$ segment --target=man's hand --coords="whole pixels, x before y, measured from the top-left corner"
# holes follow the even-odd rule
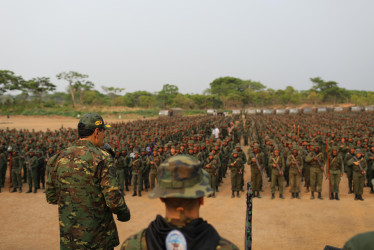
[[[117,214],[117,219],[122,222],[124,222],[129,221],[131,216],[130,215],[130,211],[124,211]]]

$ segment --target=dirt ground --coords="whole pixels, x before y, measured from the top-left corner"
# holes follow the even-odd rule
[[[324,200],[309,200],[310,193],[306,193],[302,187],[301,200],[291,199],[287,188],[285,194],[286,199],[280,200],[276,194],[276,199],[271,200],[270,183],[264,182],[263,199],[253,199],[253,249],[323,249],[325,245],[340,247],[351,237],[359,233],[373,230],[374,220],[374,195],[370,194],[368,188],[363,189],[365,201],[353,201],[353,195],[347,193],[347,180],[344,176],[340,185],[341,189],[340,201],[328,201],[328,183],[324,181],[323,192]],[[47,204],[42,190],[38,190],[38,194],[10,193],[6,187],[0,194],[0,249],[59,249],[59,234],[57,206]],[[215,198],[206,198],[201,210],[201,216],[214,226],[221,235],[236,244],[240,249],[244,249],[244,233],[246,204],[245,193],[241,193],[241,198],[231,198],[229,173]],[[121,243],[129,236],[136,233],[147,225],[159,214],[163,214],[164,208],[161,202],[157,199],[150,199],[145,195],[141,197],[132,197],[131,192],[127,192],[125,198],[131,212],[131,221],[124,223],[116,221]],[[75,127],[77,123],[77,118],[11,117],[12,124],[0,124],[0,128],[8,127],[32,129],[34,125],[44,130],[60,128],[62,123],[67,127]],[[250,172],[248,168],[245,177],[246,182],[250,180]],[[23,191],[27,190],[27,184],[23,184]],[[9,172],[5,185],[8,186]]]

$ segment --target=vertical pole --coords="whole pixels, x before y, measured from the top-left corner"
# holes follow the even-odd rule
[[[11,174],[12,166],[11,165],[12,153],[10,153],[9,160],[9,193],[11,189]]]
[[[247,203],[246,220],[245,233],[245,249],[247,250],[251,250],[252,244],[252,219],[253,199],[253,195],[252,184],[253,183],[249,182],[247,184],[247,195],[246,199]]]
[[[328,174],[329,186],[329,196],[330,200],[332,198],[331,195],[331,184],[330,169],[330,163],[329,154],[328,141],[326,138],[326,150],[327,158],[328,168],[328,172],[327,176]]]

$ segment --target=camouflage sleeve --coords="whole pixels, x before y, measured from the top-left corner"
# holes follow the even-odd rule
[[[54,166],[56,162],[57,158],[57,155],[51,157],[48,162],[47,165],[48,173],[46,185],[46,199],[49,204],[57,204],[58,198],[54,181],[55,181]]]
[[[147,249],[145,234],[146,229],[143,229],[143,230],[136,234],[131,236],[123,242],[120,249],[123,250],[136,250]]]
[[[119,190],[117,178],[116,168],[115,168],[113,160],[108,154],[104,159],[101,164],[102,170],[101,168],[100,184],[107,206],[111,209],[113,213],[118,214],[130,214],[129,210]],[[108,153],[103,153],[106,154]]]
[[[239,248],[235,245],[229,241],[223,238],[221,238],[218,245],[216,249],[225,250],[239,250]]]

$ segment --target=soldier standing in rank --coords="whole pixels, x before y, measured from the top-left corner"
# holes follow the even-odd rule
[[[348,162],[354,157],[355,153],[355,148],[353,147],[351,148],[350,148],[348,153],[345,155],[344,159],[345,171],[347,175],[349,191],[348,193],[351,194],[353,193],[353,170],[352,165],[348,165]]]
[[[12,152],[11,163],[11,172],[12,184],[13,190],[10,192],[16,192],[18,187],[19,189],[19,193],[23,192],[22,191],[22,178],[21,174],[22,170],[22,166],[21,161],[19,156],[18,156],[16,151],[14,151]]]
[[[348,166],[351,166],[353,169],[353,184],[355,196],[355,200],[359,200],[363,201],[364,200],[362,196],[363,192],[363,190],[367,168],[367,164],[364,158],[362,150],[360,148],[356,149],[355,156],[348,162]]]
[[[370,149],[367,154],[367,165],[368,169],[367,171],[368,187],[369,185],[371,189],[370,193],[373,194],[374,192],[374,188],[372,182],[373,177],[374,179],[374,145],[371,145]]]
[[[144,169],[143,168],[143,163],[139,155],[138,151],[134,151],[135,157],[131,162],[132,170],[133,186],[134,192],[132,196],[137,196],[137,195],[141,196],[142,182],[143,182],[142,179]],[[138,194],[137,192],[138,190]]]
[[[275,147],[274,150],[273,155],[269,158],[269,162],[268,165],[272,167],[271,174],[271,187],[272,199],[276,198],[275,197],[275,191],[276,183],[278,183],[279,189],[279,197],[284,200],[283,193],[283,189],[284,183],[283,185],[284,175],[285,166],[284,159],[279,154],[279,148]]]
[[[28,177],[29,190],[25,193],[31,193],[32,191],[32,187],[34,187],[34,191],[32,192],[36,193],[37,191],[37,180],[38,182],[37,175],[37,171],[39,164],[38,159],[34,153],[34,149],[30,149],[29,154],[30,158],[29,158],[28,162],[26,162],[28,168],[27,179]]]
[[[40,151],[37,152],[38,162],[38,189],[40,189],[40,182],[42,185],[42,189],[45,189],[45,171],[46,171],[45,167],[46,165],[45,158]]]
[[[235,196],[235,190],[237,193],[237,197],[240,197],[239,193],[240,191],[241,185],[241,181],[244,169],[244,163],[243,163],[241,158],[239,156],[238,158],[238,153],[235,149],[232,154],[233,154],[233,156],[230,160],[229,163],[229,167],[231,171],[231,178],[232,194],[232,198],[236,197]]]
[[[119,189],[122,195],[125,195],[124,190],[125,172],[125,159],[121,154],[120,149],[116,150],[114,160],[114,164],[116,168],[117,172],[117,176],[118,180]]]
[[[318,193],[318,199],[323,199],[321,192],[322,192],[322,183],[324,170],[324,166],[325,162],[323,154],[319,150],[319,145],[315,143],[314,147],[314,151],[310,152],[305,159],[305,162],[310,163],[311,167],[310,171],[311,185],[311,199],[314,199],[314,192],[317,191]]]
[[[338,197],[339,191],[339,186],[342,175],[343,177],[344,169],[344,163],[342,158],[338,153],[338,149],[335,147],[333,147],[331,156],[330,165],[330,171],[331,191],[331,195],[330,200],[334,199],[339,200],[339,195]]]
[[[142,179],[143,177],[144,188],[147,193],[149,186],[150,188],[149,181],[149,175],[150,167],[148,163],[148,157],[146,153],[146,150],[143,148],[141,151],[141,157],[140,157],[142,161],[143,165],[143,174]],[[143,190],[143,184],[141,184],[141,190]]]
[[[213,190],[213,194],[212,195],[208,195],[208,197],[212,197],[215,198],[215,194],[217,182],[217,165],[218,163],[216,159],[215,158],[213,153],[210,153],[203,167],[204,170],[209,173],[209,177],[210,185]]]
[[[287,159],[287,163],[286,163],[289,168],[289,176],[290,190],[292,194],[292,198],[296,198],[300,199],[300,194],[299,196],[300,190],[300,185],[301,177],[303,166],[303,160],[301,156],[299,153],[296,145],[293,145],[292,152],[288,157]]]
[[[260,193],[260,187],[262,179],[262,173],[265,167],[264,164],[264,156],[262,152],[260,152],[260,148],[258,144],[255,144],[253,148],[253,153],[252,153],[248,155],[248,160],[247,164],[250,165],[251,169],[251,181],[253,186],[254,196],[254,197],[261,198]]]
[[[124,162],[125,166],[124,170],[124,174],[125,190],[128,191],[129,191],[130,179],[130,173],[131,169],[130,162],[131,160],[129,154],[127,154],[127,150],[128,149],[124,148],[121,150],[121,154],[124,158]]]
[[[153,148],[153,155],[147,158],[149,163],[148,163],[150,167],[150,188],[152,189],[155,187],[157,174],[157,169],[160,165],[162,161],[160,156],[158,154],[157,148]]]

